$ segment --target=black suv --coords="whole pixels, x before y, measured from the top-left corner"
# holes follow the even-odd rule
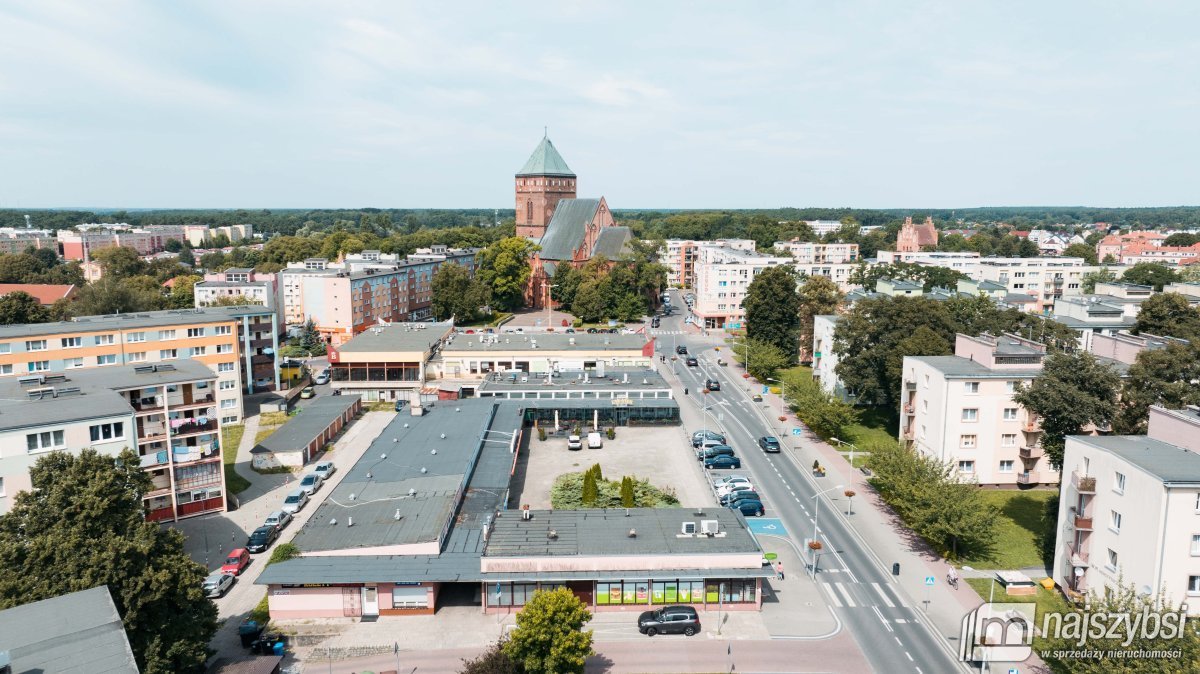
[[[720,382],[714,379],[710,379],[706,381],[706,389],[710,391],[720,391],[721,387]]]
[[[277,527],[264,525],[257,528],[250,534],[245,548],[252,553],[259,553],[265,551],[277,538],[279,534]]]
[[[669,606],[653,611],[645,611],[639,616],[638,623],[639,632],[651,636],[658,634],[680,633],[690,637],[702,629],[696,610],[692,606],[678,606]]]
[[[698,367],[698,361],[696,357],[692,356],[688,356],[685,361],[685,365],[692,367]]]
[[[686,345],[678,345],[676,348],[676,353],[679,355],[686,355],[688,352]]]
[[[777,453],[781,451],[779,440],[773,436],[765,436],[759,438],[758,443],[764,452],[773,453]]]

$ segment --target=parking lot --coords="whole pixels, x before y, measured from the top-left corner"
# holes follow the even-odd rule
[[[656,487],[674,489],[682,505],[687,507],[713,505],[714,499],[711,488],[690,444],[690,434],[680,426],[663,427],[618,427],[615,440],[604,439],[604,447],[596,449],[568,450],[566,437],[548,437],[546,441],[538,441],[536,432],[532,432],[527,451],[520,458],[512,485],[514,504],[527,504],[534,509],[550,507],[550,491],[555,479],[564,473],[581,471],[599,462],[607,479],[618,479],[626,474],[648,479]]]

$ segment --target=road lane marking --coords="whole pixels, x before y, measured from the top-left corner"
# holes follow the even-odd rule
[[[850,592],[840,583],[835,583],[833,584],[839,593],[843,596],[846,603],[846,606],[851,607],[857,606]]]
[[[889,625],[887,621],[882,614],[878,606],[873,606],[871,607],[884,626],[888,632],[894,632],[893,628]]]
[[[889,608],[893,608],[896,606],[894,604],[878,583],[871,583],[871,585],[883,600]]]
[[[910,653],[906,651],[905,650],[905,655],[907,656],[910,661],[910,662],[914,662],[914,660]]]
[[[829,596],[831,601],[835,606],[839,608],[843,606],[841,602],[834,592],[830,587],[829,583],[822,583],[821,585],[825,588],[826,592]]]
[[[898,645],[902,646],[902,642],[901,641],[898,637],[894,637],[895,640]]]

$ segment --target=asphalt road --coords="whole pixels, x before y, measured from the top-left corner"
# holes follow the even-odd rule
[[[825,546],[818,560],[816,578],[830,607],[852,634],[875,672],[930,674],[968,670],[953,654],[949,644],[923,618],[919,602],[907,596],[892,580],[890,562],[879,560],[836,510],[845,500],[840,489],[827,478],[813,478],[811,464],[801,465],[794,437],[779,434],[778,412],[752,401],[744,379],[723,346],[719,354],[712,347],[721,346],[714,338],[701,336],[684,324],[686,305],[677,291],[671,291],[676,314],[662,320],[660,328],[649,331],[660,340],[660,354],[667,355],[667,364],[676,372],[675,383],[689,390],[689,396],[677,391],[681,403],[707,412],[709,428],[721,428],[742,461],[741,470],[719,472],[748,475],[764,498],[767,518],[780,518],[790,537],[804,552],[818,522],[816,536]],[[757,438],[766,435],[778,435],[785,449],[780,454],[766,454],[758,447]],[[676,345],[685,345],[699,360],[699,366],[687,367],[682,359],[670,361]],[[703,394],[704,382],[711,377],[721,383],[721,391]],[[731,363],[725,367],[715,365],[719,355]],[[834,505],[825,494],[815,498],[820,491],[839,498]],[[809,569],[790,569],[791,574]]]

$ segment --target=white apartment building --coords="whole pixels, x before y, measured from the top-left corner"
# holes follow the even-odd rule
[[[822,236],[840,231],[844,224],[837,220],[813,220],[811,221],[804,221],[812,230],[817,236]]]
[[[976,252],[946,252],[924,251],[900,252],[883,250],[877,252],[877,261],[882,264],[902,262],[922,265],[943,267],[959,271],[971,277],[976,277],[980,255]]]
[[[1200,506],[1200,408],[1192,406],[1182,410],[1171,410],[1151,406],[1147,436],[1068,436],[1064,452],[1063,471],[1070,476],[1061,489],[1053,578],[1068,594],[1079,597],[1090,592],[1102,593],[1122,582],[1149,596],[1162,589],[1170,603],[1187,603],[1190,616],[1200,614]]]
[[[850,243],[818,243],[794,240],[790,241],[778,241],[774,243],[774,251],[781,255],[791,255],[798,264],[839,264],[858,261],[859,257],[859,249],[858,244]]]
[[[738,328],[744,326],[745,314],[742,303],[749,285],[758,274],[769,267],[790,265],[792,258],[762,254],[749,249],[722,246],[701,246],[695,269],[695,302],[692,309],[705,328]]]
[[[1025,410],[1012,399],[1018,384],[1028,384],[1040,373],[1045,352],[1044,345],[1011,334],[974,337],[958,334],[953,356],[904,357],[902,368],[902,396],[899,435],[912,447],[943,462],[950,462],[962,478],[977,479],[980,484],[1004,486],[1056,484],[1059,478],[1044,456],[1040,441],[1041,429],[1036,415]]]
[[[1006,287],[1009,292],[1031,295],[1037,300],[1036,313],[1048,314],[1053,311],[1056,298],[1082,294],[1082,277],[1086,273],[1100,268],[1086,265],[1082,258],[1060,257],[1000,258],[990,257],[980,259],[977,273],[972,277],[998,283]]]
[[[834,337],[837,324],[841,317],[837,315],[819,315],[814,317],[814,335],[812,349],[812,363],[813,375],[825,392],[845,398],[846,393],[843,385],[835,370],[840,358],[834,348]]]
[[[275,274],[258,273],[249,268],[230,268],[220,272],[205,274],[204,280],[194,285],[194,307],[199,308],[211,306],[222,298],[236,297],[243,298],[252,304],[266,307],[274,310],[281,325],[283,317],[281,295]]]
[[[1132,328],[1136,321],[1137,308],[1140,303],[1121,302],[1119,298],[1105,295],[1080,295],[1082,296],[1060,298],[1054,305],[1053,319],[1073,329],[1078,333],[1080,348],[1089,350],[1093,335],[1112,335],[1118,332]],[[1127,309],[1133,309],[1132,316]]]

